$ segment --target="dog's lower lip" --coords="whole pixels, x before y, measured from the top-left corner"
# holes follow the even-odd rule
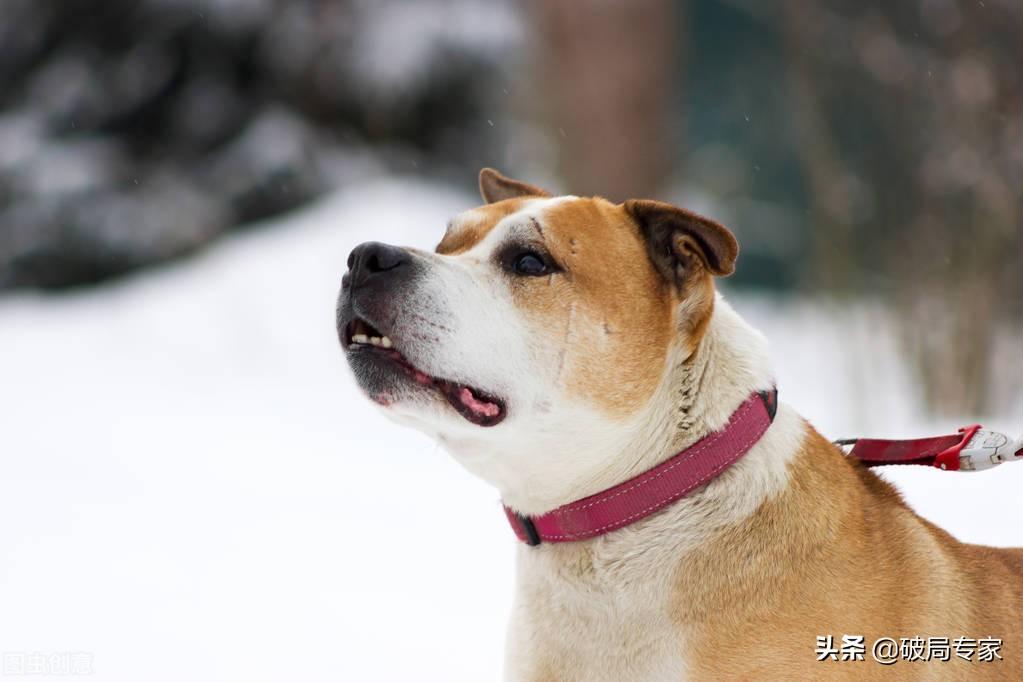
[[[454,409],[466,419],[471,422],[480,426],[493,426],[501,422],[505,415],[505,407],[502,401],[479,390],[468,386],[443,380],[435,379],[435,384]]]
[[[503,401],[477,388],[432,376],[416,368],[402,353],[395,349],[361,343],[351,342],[349,334],[346,333],[345,350],[349,353],[373,353],[385,358],[397,366],[398,370],[406,373],[419,385],[436,389],[462,417],[474,424],[485,427],[494,426],[503,421],[506,413],[505,405]]]

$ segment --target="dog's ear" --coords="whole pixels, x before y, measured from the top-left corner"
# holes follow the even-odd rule
[[[719,223],[673,205],[653,200],[629,200],[624,203],[625,210],[636,220],[647,243],[652,261],[668,280],[679,286],[691,275],[701,268],[713,275],[722,276],[733,273],[738,252],[738,244],[733,234]]]
[[[481,170],[479,174],[479,188],[482,199],[488,204],[503,200],[525,196],[544,197],[550,197],[549,193],[535,186],[505,177],[495,169],[487,167]]]

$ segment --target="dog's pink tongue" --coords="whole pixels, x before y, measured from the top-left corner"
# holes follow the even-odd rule
[[[498,405],[488,402],[478,400],[469,388],[465,387],[461,387],[458,394],[460,402],[467,407],[475,414],[488,417],[494,417],[498,415],[500,409]]]

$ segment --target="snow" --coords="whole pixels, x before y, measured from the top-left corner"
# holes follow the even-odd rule
[[[510,56],[510,49],[521,41],[524,31],[519,17],[509,3],[472,0],[421,0],[415,4],[394,0],[358,4],[361,10],[361,29],[354,38],[353,51],[355,61],[354,70],[360,86],[359,92],[384,100],[400,97],[430,80],[439,65],[454,56],[464,59],[496,61]]]
[[[357,393],[334,338],[334,301],[348,250],[368,238],[432,248],[451,214],[475,202],[475,197],[421,181],[391,179],[351,186],[306,209],[228,239],[196,258],[91,290],[59,295],[18,295],[0,300],[0,652],[90,652],[95,680],[483,680],[499,678],[513,575],[513,542],[493,490],[463,471],[424,436],[393,426]],[[871,308],[837,309],[818,302],[787,302],[735,294],[733,304],[773,340],[782,396],[831,437],[855,435],[912,436],[961,425],[924,420],[894,343]],[[1023,464],[980,474],[954,474],[907,468],[892,473],[916,509],[967,541],[1022,545]],[[1015,433],[1023,427],[1023,404],[991,426]]]

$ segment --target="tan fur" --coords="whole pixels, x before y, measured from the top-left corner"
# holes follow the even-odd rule
[[[537,330],[558,330],[567,352],[563,380],[570,394],[613,415],[629,415],[650,396],[661,377],[665,358],[674,337],[672,320],[675,307],[673,297],[645,256],[645,248],[634,225],[622,208],[600,199],[577,199],[560,204],[543,214],[543,242],[565,270],[563,276],[517,280],[511,290],[517,304]]]
[[[448,228],[443,238],[436,248],[436,253],[444,255],[457,255],[468,251],[486,236],[497,224],[501,219],[519,210],[525,201],[519,198],[514,198],[496,202],[479,207],[462,215],[457,223],[453,222]]]
[[[680,292],[663,279],[646,256],[647,247],[635,221],[623,207],[600,198],[577,198],[558,204],[532,220],[538,239],[565,271],[556,276],[513,280],[511,291],[518,307],[525,312],[538,334],[549,335],[553,329],[564,348],[564,360],[558,368],[570,394],[615,416],[631,415],[648,397],[660,381],[669,347],[679,338],[686,339],[692,349],[697,345],[713,307],[713,286],[709,274],[702,269],[689,273],[684,295],[689,305],[681,306]],[[488,204],[467,214],[447,232],[436,252],[449,256],[464,253],[480,242],[503,219],[523,208],[526,200],[517,197]]]
[[[790,484],[781,495],[765,503],[755,514],[684,557],[680,564],[672,614],[689,635],[690,673],[697,679],[802,679],[843,676],[853,680],[884,673],[895,678],[961,679],[966,675],[991,679],[1023,679],[1023,653],[1018,632],[1023,614],[1023,554],[1018,550],[1000,550],[963,544],[913,513],[890,485],[852,462],[814,431],[790,465]],[[953,662],[898,662],[887,668],[868,659],[863,662],[818,662],[812,654],[816,635],[863,634],[869,644],[881,636],[1002,637],[1004,662],[970,663],[953,656]]]

